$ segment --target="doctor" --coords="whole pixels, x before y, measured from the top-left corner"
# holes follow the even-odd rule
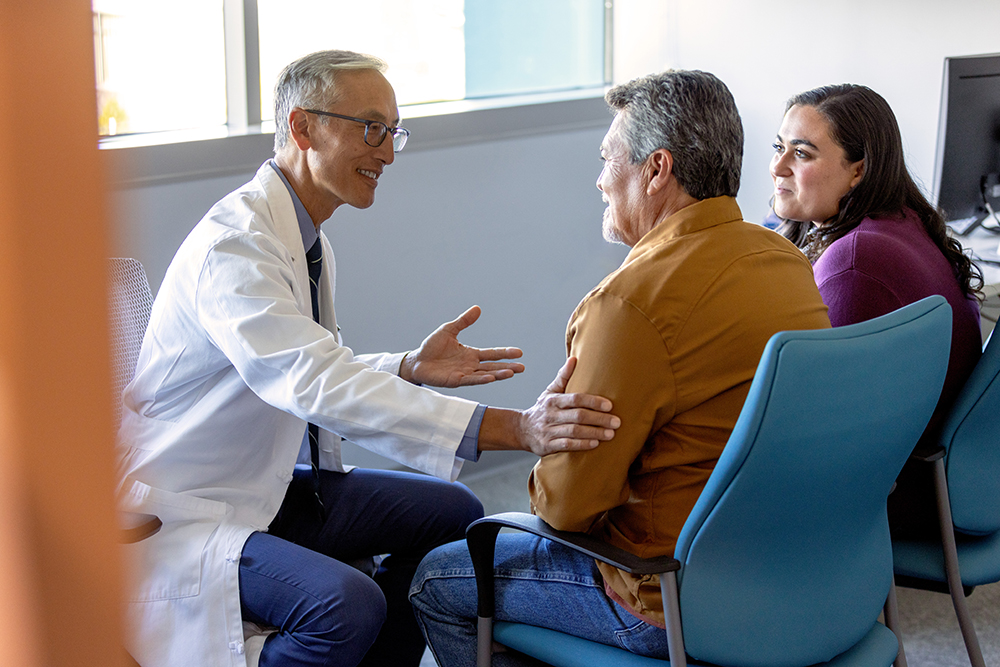
[[[407,140],[382,60],[349,52],[329,51],[308,55],[285,68],[276,86],[275,158],[262,165],[253,180],[215,204],[180,246],[157,295],[132,384],[126,389],[120,438],[122,457],[120,494],[124,508],[159,515],[164,526],[155,536],[128,547],[134,579],[129,591],[130,652],[145,667],[277,665],[418,665],[424,644],[406,597],[412,574],[424,553],[463,536],[466,525],[483,513],[479,501],[455,480],[463,462],[484,450],[525,449],[539,454],[592,448],[612,437],[619,422],[606,398],[562,393],[575,361],[571,359],[532,408],[522,411],[492,408],[434,392],[420,385],[455,387],[509,378],[522,369],[517,348],[475,349],[460,344],[456,336],[480,316],[476,307],[436,330],[414,351],[404,354],[356,355],[341,343],[334,312],[335,272],[332,249],[319,228],[343,203],[362,209],[372,205],[380,176]],[[344,468],[339,457],[341,437],[431,475]],[[357,569],[386,553],[373,578]]]

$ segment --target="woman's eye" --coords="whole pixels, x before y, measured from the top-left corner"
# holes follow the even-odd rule
[[[779,154],[780,154],[784,151],[783,146],[777,143],[773,143],[772,146],[775,152]]]

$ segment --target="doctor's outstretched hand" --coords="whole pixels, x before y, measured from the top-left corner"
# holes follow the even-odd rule
[[[455,320],[443,324],[426,338],[417,350],[407,353],[400,366],[399,375],[402,379],[418,384],[441,387],[456,387],[483,384],[510,378],[524,370],[524,364],[502,360],[522,357],[522,350],[513,347],[480,349],[463,345],[457,340],[459,333],[477,321],[481,314],[479,306],[473,306]]]
[[[541,456],[560,452],[592,449],[613,438],[616,430],[621,424],[621,420],[610,412],[613,406],[610,400],[596,395],[564,393],[577,361],[575,357],[569,357],[556,377],[531,408],[521,411],[490,407],[486,409],[479,433],[479,450],[523,449]]]

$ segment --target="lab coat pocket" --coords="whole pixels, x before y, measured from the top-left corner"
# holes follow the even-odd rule
[[[206,548],[230,507],[225,503],[159,490],[134,481],[131,495],[133,499],[138,495],[143,497],[142,511],[156,514],[164,522],[159,532],[145,540],[123,547],[132,573],[129,591],[129,601],[136,602],[176,599],[198,595],[200,591]]]
[[[219,528],[217,523],[191,522],[182,524],[166,525],[154,536],[142,541],[125,547],[126,555],[132,566],[134,577],[129,593],[129,602],[143,602],[191,597],[199,594],[201,585],[203,553],[210,537]]]

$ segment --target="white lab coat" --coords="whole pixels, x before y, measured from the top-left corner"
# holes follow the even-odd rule
[[[126,390],[119,438],[122,453],[120,494],[122,507],[159,516],[164,526],[155,536],[124,548],[131,573],[127,619],[130,631],[129,650],[144,667],[240,667],[256,665],[263,639],[244,629],[240,613],[238,567],[242,546],[252,531],[264,531],[282,504],[308,421],[320,425],[321,468],[341,471],[340,437],[448,481],[455,479],[462,463],[454,455],[477,404],[409,384],[396,376],[402,354],[357,356],[340,342],[334,315],[335,270],[331,246],[323,236],[324,264],[320,294],[322,327],[312,320],[305,254],[290,195],[274,170],[266,163],[251,181],[216,204],[191,232],[172,261],[155,301],[133,381]]]

